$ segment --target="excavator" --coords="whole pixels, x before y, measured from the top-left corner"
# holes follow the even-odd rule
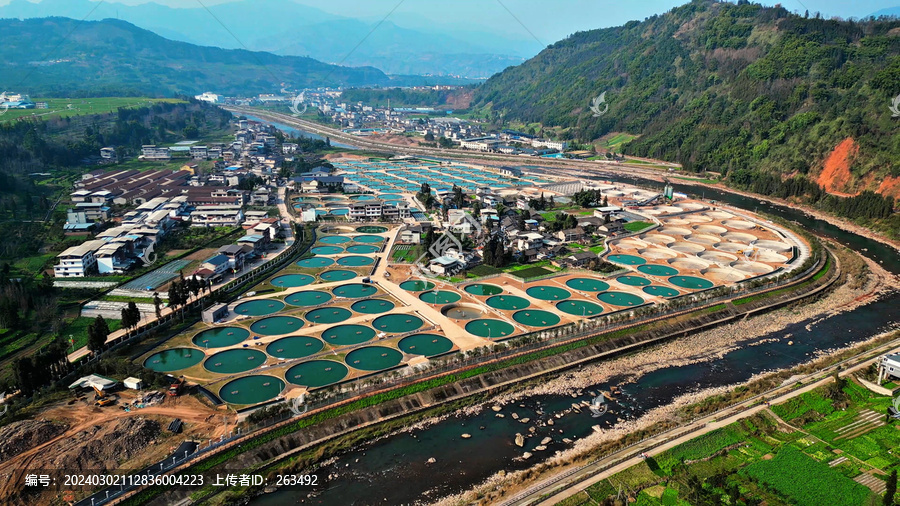
[[[101,389],[94,386],[95,394],[95,405],[100,407],[107,406],[115,404],[117,398],[108,394]]]

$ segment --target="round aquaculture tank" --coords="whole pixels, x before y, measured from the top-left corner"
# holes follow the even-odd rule
[[[295,359],[308,357],[322,350],[325,344],[320,340],[312,337],[304,336],[289,336],[269,343],[266,348],[266,353],[274,357],[284,359]]]
[[[194,348],[190,348],[183,347],[165,350],[155,353],[149,357],[144,362],[144,367],[154,371],[164,373],[176,371],[189,368],[201,362],[205,356],[202,351]]]
[[[288,369],[285,373],[285,378],[289,383],[310,388],[317,388],[330,385],[338,382],[344,379],[349,373],[349,369],[343,363],[332,360],[310,360],[296,365]]]
[[[227,326],[208,329],[197,334],[192,338],[192,342],[196,345],[202,348],[218,348],[231,346],[240,343],[249,337],[251,333],[246,329],[241,327]]]

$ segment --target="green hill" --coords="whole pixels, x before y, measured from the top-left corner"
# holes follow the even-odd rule
[[[900,20],[835,21],[797,16],[780,7],[767,8],[741,0],[737,4],[698,0],[657,16],[612,28],[580,32],[554,44],[525,63],[497,74],[476,90],[472,106],[492,112],[494,117],[551,131],[563,139],[595,140],[612,131],[640,135],[624,146],[624,153],[679,162],[688,170],[730,173],[733,185],[788,196],[815,192],[817,183],[832,192],[856,193],[866,189],[900,197],[900,181],[885,176],[899,176],[900,118],[891,117],[890,102],[900,91]],[[590,109],[593,99],[604,92],[608,111],[596,118]],[[796,188],[781,188],[780,177],[793,174]]]
[[[296,88],[330,85],[388,85],[394,81],[378,69],[370,67],[345,67],[326,64],[308,57],[280,56],[269,53],[208,47],[170,40],[125,22],[111,19],[81,22],[68,18],[42,18],[26,20],[0,19],[0,88],[37,96],[120,96],[125,92],[141,95],[169,95],[180,93],[191,95],[211,90],[228,95],[277,92],[284,86]]]

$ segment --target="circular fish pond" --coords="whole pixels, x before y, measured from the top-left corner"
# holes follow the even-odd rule
[[[359,256],[345,256],[338,259],[337,262],[338,265],[346,267],[358,267],[363,266],[370,265],[374,263],[375,259],[369,257]]]
[[[590,292],[600,292],[608,290],[611,286],[607,283],[598,279],[577,277],[578,278],[572,278],[566,281],[566,285],[570,288]]]
[[[424,291],[433,289],[435,287],[434,283],[429,281],[415,280],[409,280],[403,282],[399,285],[401,289],[412,292]]]
[[[667,279],[670,283],[676,286],[689,289],[707,289],[713,287],[714,283],[708,280],[702,278],[690,276],[674,276]]]
[[[505,321],[494,319],[478,319],[466,323],[465,330],[474,335],[487,338],[497,339],[512,335],[515,330],[513,325]]]
[[[644,303],[644,299],[639,296],[630,293],[624,292],[609,291],[598,294],[598,299],[601,301],[611,305],[627,307],[630,306],[637,306]]]
[[[535,286],[527,289],[526,292],[529,296],[542,300],[563,300],[570,297],[571,293],[563,288],[551,286]]]
[[[322,257],[310,257],[312,258],[303,259],[296,262],[297,266],[305,268],[322,268],[327,267],[335,263],[333,259]]]
[[[203,348],[214,348],[225,347],[237,344],[247,339],[250,335],[249,331],[240,327],[219,327],[205,330],[197,334],[192,338],[192,342],[196,345]]]
[[[304,317],[304,318],[311,323],[316,323],[327,324],[340,322],[346,320],[352,316],[352,312],[344,308],[336,307],[324,307],[308,311]]]
[[[354,272],[349,270],[343,270],[339,269],[337,270],[330,270],[319,274],[319,276],[324,282],[344,281],[352,279],[358,275]]]
[[[285,359],[294,359],[303,358],[314,354],[320,351],[324,346],[321,340],[306,336],[292,336],[280,339],[269,344],[266,348],[266,353],[273,357]]]
[[[327,329],[322,335],[322,339],[327,343],[336,346],[343,346],[359,344],[367,341],[375,337],[375,332],[372,328],[362,325],[339,325]]]
[[[380,249],[380,247],[369,244],[356,244],[351,246],[347,247],[346,252],[354,254],[369,254],[378,252]]]
[[[359,201],[363,201],[374,200],[376,196],[369,194],[362,194],[360,195],[355,195],[348,197],[352,200]]]
[[[651,281],[643,277],[637,276],[624,275],[617,278],[616,279],[618,282],[628,286],[634,286],[638,287],[650,285]]]
[[[484,312],[480,306],[473,304],[452,304],[442,308],[440,312],[449,318],[459,320],[470,320],[480,318]]]
[[[672,276],[678,274],[678,270],[672,267],[660,265],[652,264],[650,265],[643,265],[638,267],[637,270],[645,274],[656,276]]]
[[[304,286],[310,284],[315,281],[315,277],[305,274],[288,274],[284,275],[278,276],[271,280],[271,284],[277,287],[286,288],[292,288]]]
[[[374,234],[383,233],[388,231],[387,227],[371,225],[366,225],[355,228],[357,232],[368,234]]]
[[[371,346],[356,349],[347,354],[345,358],[345,363],[356,369],[367,371],[378,371],[399,365],[402,360],[402,353],[396,349],[380,346]]]
[[[521,297],[510,295],[499,295],[490,297],[486,300],[486,304],[496,309],[505,310],[515,310],[524,309],[530,306],[530,302],[526,299]]]
[[[309,388],[317,388],[335,383],[346,377],[350,370],[343,364],[339,362],[330,360],[312,360],[310,361],[301,363],[290,368],[285,372],[285,377],[288,382],[296,385],[305,386]]]
[[[353,242],[364,243],[379,243],[384,241],[383,237],[375,235],[361,235],[353,237]]]
[[[645,264],[646,260],[640,257],[632,255],[622,254],[614,254],[607,257],[608,261],[619,264],[624,265],[628,265],[632,266]]]
[[[318,291],[302,291],[291,294],[284,299],[286,303],[295,306],[305,307],[306,306],[313,306],[328,302],[332,299],[332,295],[326,292]]]
[[[365,299],[354,303],[351,305],[351,309],[356,312],[366,314],[380,314],[391,310],[396,306],[393,302],[381,299]]]
[[[262,316],[278,312],[286,306],[283,301],[272,299],[260,299],[240,303],[234,308],[234,312],[241,315],[256,316]]]
[[[587,317],[602,314],[603,310],[603,307],[592,302],[581,300],[571,300],[567,301],[563,301],[556,304],[556,308],[566,313],[577,316]]]
[[[479,283],[468,285],[463,289],[468,293],[473,295],[482,296],[486,296],[495,295],[499,294],[503,292],[502,288],[496,285]]]
[[[403,333],[415,330],[421,327],[424,323],[422,319],[414,315],[404,314],[388,314],[377,318],[372,322],[372,326],[377,332],[394,333]]]
[[[318,239],[319,242],[323,244],[333,245],[346,243],[351,241],[349,237],[337,235],[332,236],[325,236]]]
[[[270,400],[278,396],[285,387],[285,383],[280,379],[272,376],[264,375],[250,375],[233,380],[223,385],[219,391],[219,396],[223,401],[233,404],[256,404]]]
[[[261,351],[250,349],[239,348],[222,351],[211,356],[204,361],[204,368],[211,372],[225,374],[233,374],[248,371],[256,368],[264,364],[266,360],[266,355]]]
[[[287,334],[296,331],[304,326],[303,320],[290,316],[273,316],[257,321],[250,326],[250,330],[257,334],[269,336],[270,335],[278,335]]]
[[[403,199],[402,195],[396,194],[383,194],[379,195],[379,198],[383,200],[392,200]]]
[[[441,290],[436,291],[429,291],[421,293],[419,296],[421,300],[429,304],[445,304],[457,302],[461,299],[461,295],[453,291]]]
[[[360,298],[373,295],[377,292],[377,288],[373,286],[360,283],[355,283],[353,284],[348,284],[337,286],[332,289],[332,293],[336,296],[347,298]]]
[[[665,298],[677,296],[679,292],[673,288],[657,285],[647,286],[641,289],[646,293],[654,296],[665,297]]]
[[[174,348],[155,353],[146,359],[143,365],[147,368],[157,372],[169,372],[189,368],[201,362],[205,355],[202,351],[192,348]]]
[[[547,311],[539,310],[521,310],[513,314],[513,319],[519,323],[534,327],[543,327],[558,325],[561,319],[555,314]]]
[[[444,353],[452,349],[453,345],[452,341],[443,336],[432,334],[417,334],[406,337],[399,341],[398,346],[404,353],[417,355],[432,356]]]
[[[345,250],[341,247],[337,246],[317,246],[310,250],[313,254],[318,255],[334,255],[342,253]]]

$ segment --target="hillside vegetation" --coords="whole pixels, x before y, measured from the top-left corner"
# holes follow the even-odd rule
[[[855,194],[867,189],[899,197],[896,177],[900,175],[896,158],[900,150],[900,119],[891,117],[890,102],[900,91],[900,20],[837,21],[795,15],[780,7],[764,7],[741,0],[737,4],[698,0],[658,16],[612,28],[580,32],[554,44],[529,61],[492,77],[475,92],[473,107],[491,110],[497,116],[520,123],[538,123],[565,139],[594,140],[613,131],[640,135],[622,148],[625,153],[679,162],[689,171],[712,171],[741,176],[730,182],[749,189],[760,176],[795,177],[793,187],[824,186],[831,192]],[[604,92],[608,111],[596,118],[590,108],[593,99]],[[824,178],[819,177],[831,153],[844,143]],[[793,190],[777,189],[789,196]]]
[[[206,47],[170,40],[125,22],[112,19],[82,22],[67,18],[40,18],[26,20],[0,19],[0,88],[37,96],[102,96],[195,94],[211,90],[228,95],[276,92],[284,86],[299,88],[329,85],[388,85],[392,79],[373,67],[354,68],[326,64],[308,57],[280,56],[271,53]]]

